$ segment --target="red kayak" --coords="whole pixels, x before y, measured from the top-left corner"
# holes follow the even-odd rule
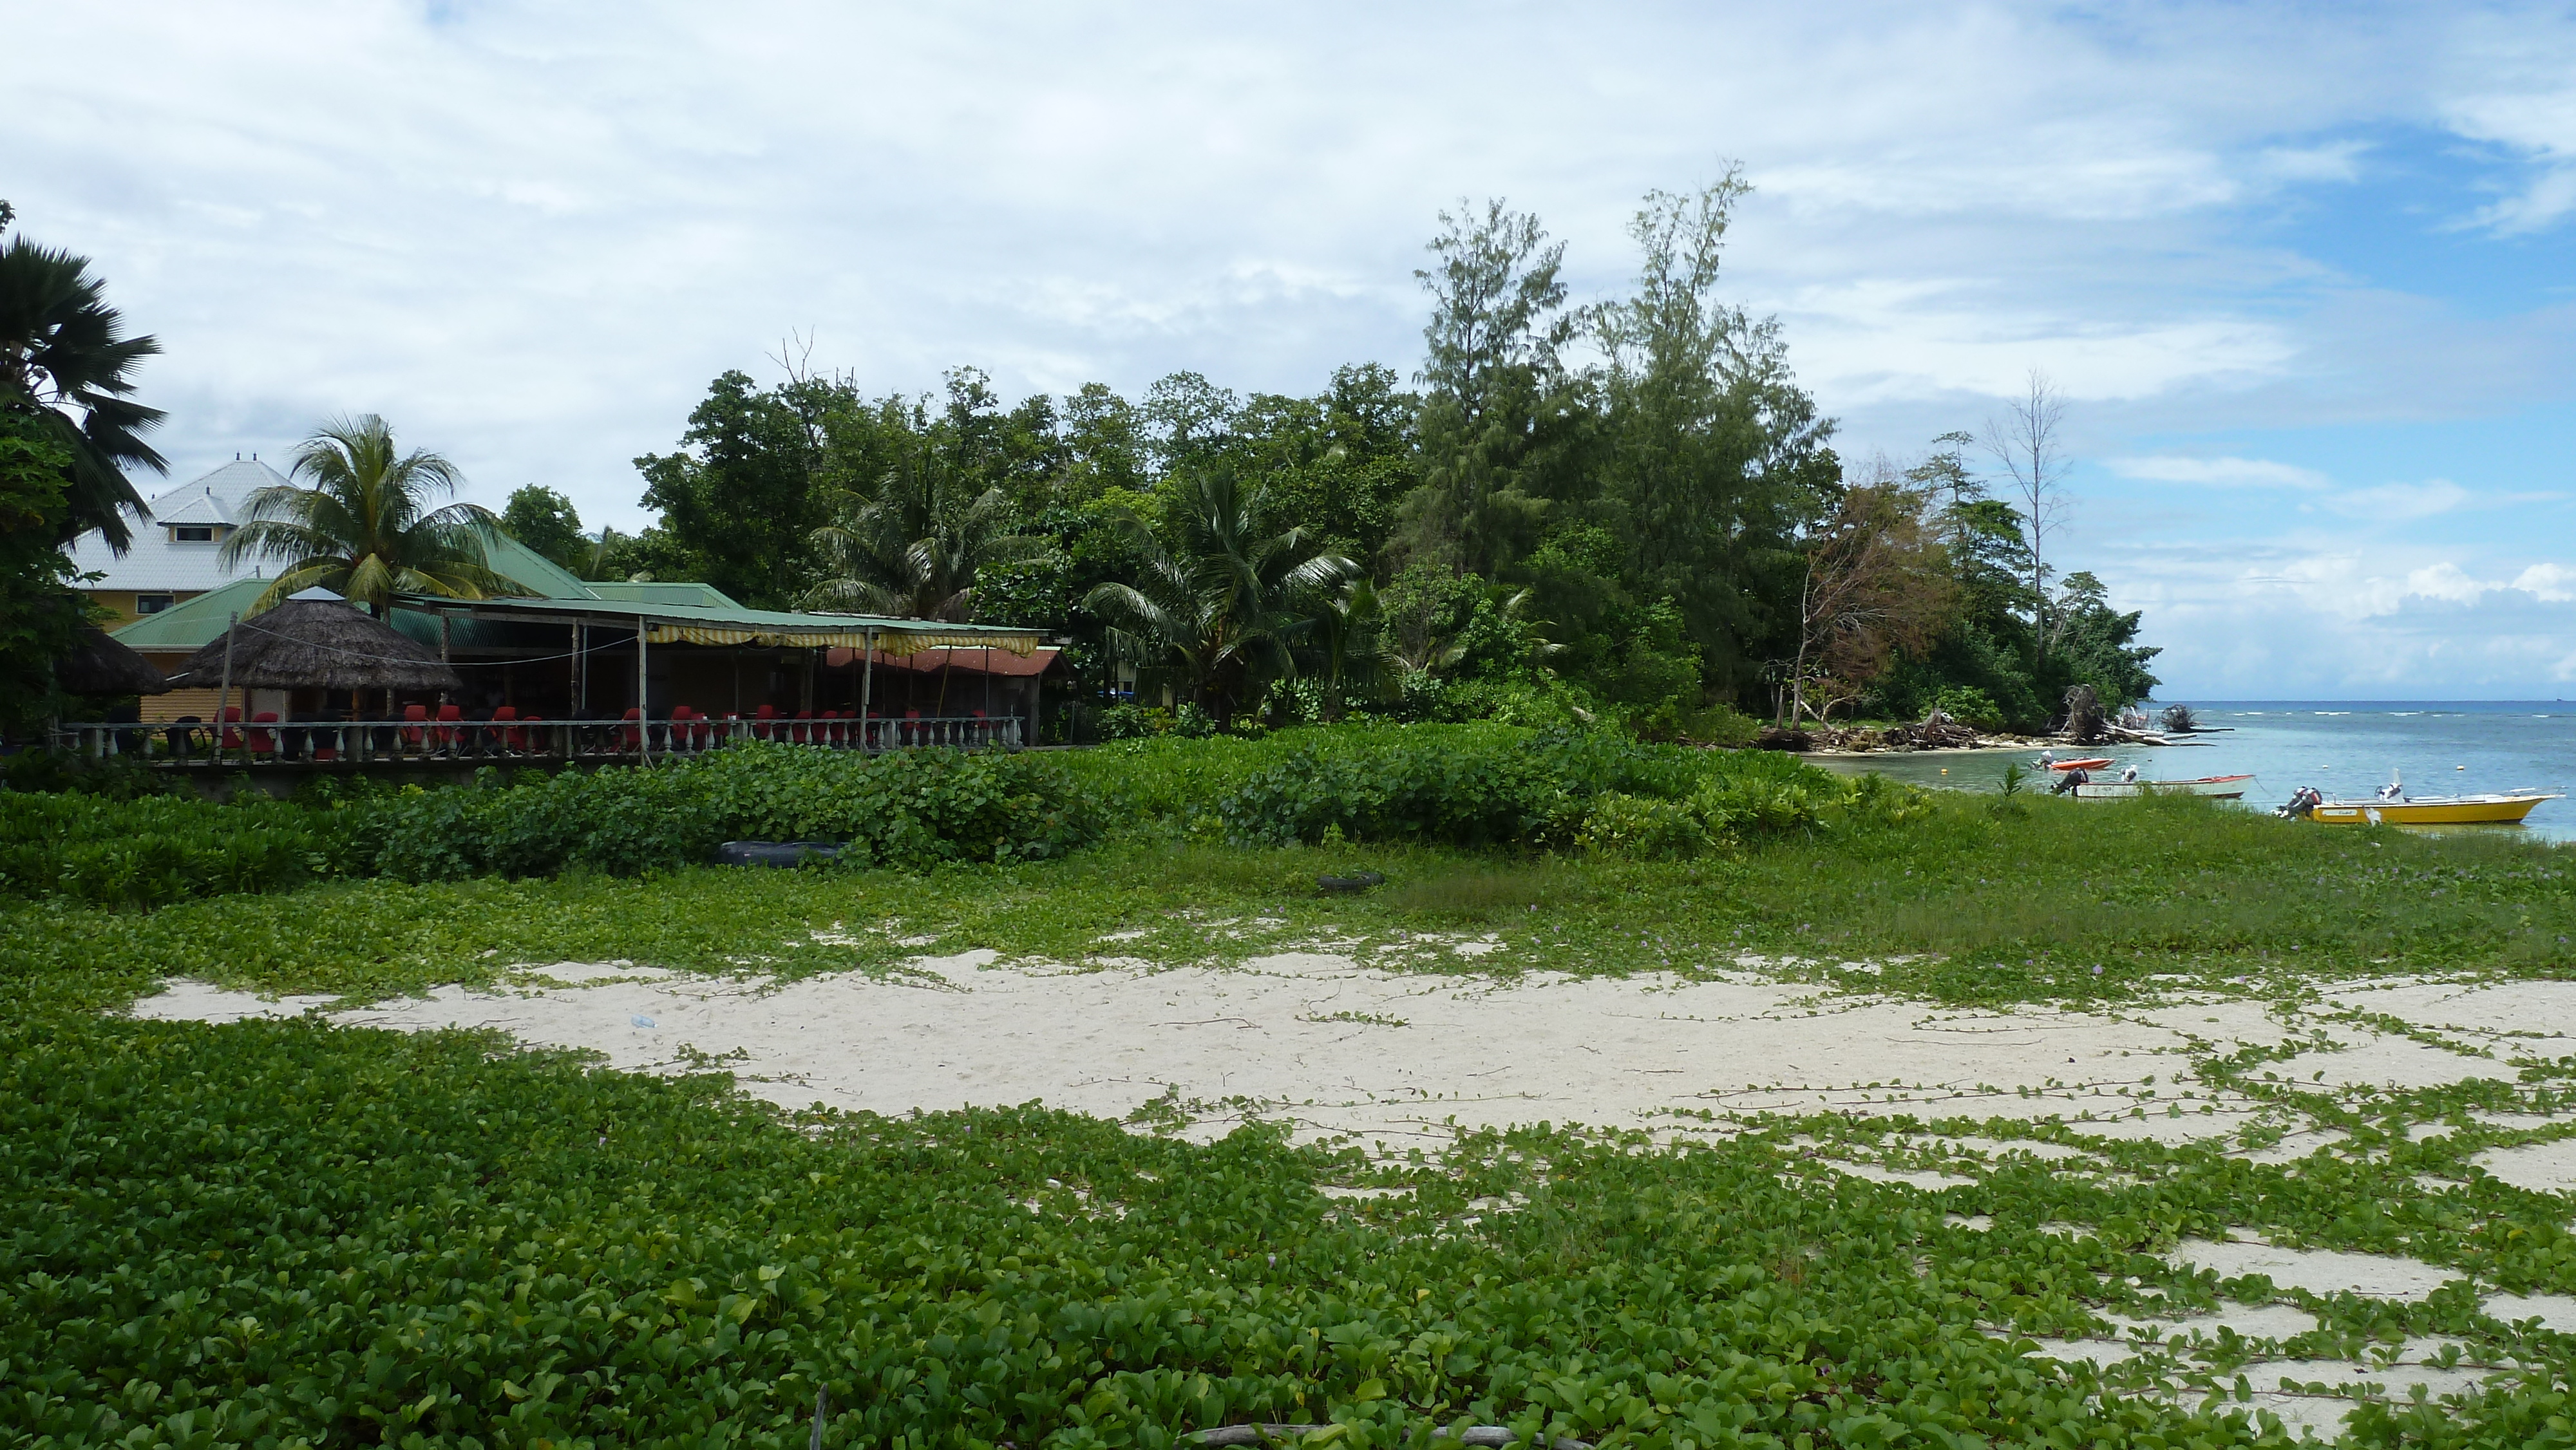
[[[2111,758],[2103,757],[2049,762],[2047,768],[2060,772],[2078,769],[2096,769],[2106,767],[2112,764]]]

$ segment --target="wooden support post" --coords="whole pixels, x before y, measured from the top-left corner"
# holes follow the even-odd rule
[[[234,640],[240,619],[239,612],[233,612],[228,620],[216,712],[216,727],[214,739],[216,762],[222,764],[226,730],[224,717],[229,698]]]
[[[637,713],[639,760],[649,766],[649,678],[647,664],[649,623],[639,617],[636,627],[638,704]]]
[[[871,720],[873,659],[877,645],[877,634],[871,627],[864,634],[866,657],[863,665],[860,709],[861,727],[861,740],[864,747],[872,749],[876,746]]]

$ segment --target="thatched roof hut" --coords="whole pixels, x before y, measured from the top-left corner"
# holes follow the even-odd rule
[[[94,625],[86,628],[80,643],[54,663],[54,675],[59,687],[70,694],[98,697],[163,694],[173,688],[169,680],[141,656]]]
[[[338,690],[386,689],[418,693],[462,690],[461,678],[432,651],[324,589],[308,589],[265,612],[242,619],[231,631],[230,681],[235,688],[316,688]],[[224,679],[226,635],[220,634],[190,657],[179,677],[191,686],[216,686]]]

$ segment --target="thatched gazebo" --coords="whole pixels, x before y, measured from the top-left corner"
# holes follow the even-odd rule
[[[54,662],[54,675],[58,687],[70,694],[94,697],[165,694],[173,684],[144,658],[94,625],[87,627],[79,644]]]
[[[177,679],[196,687],[220,686],[227,680],[235,688],[458,692],[463,687],[459,676],[434,652],[323,588],[307,589],[265,612],[244,618],[192,654]]]

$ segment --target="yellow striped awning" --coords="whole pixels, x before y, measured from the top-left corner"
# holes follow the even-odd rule
[[[886,648],[898,642],[909,652],[945,646],[970,649],[995,648],[1020,657],[1030,656],[1039,645],[1038,634],[944,633],[935,627],[919,630],[878,627],[873,628],[769,630],[751,627],[652,620],[648,629],[648,643],[658,645],[680,643],[710,646],[736,646],[864,649],[873,643]]]

